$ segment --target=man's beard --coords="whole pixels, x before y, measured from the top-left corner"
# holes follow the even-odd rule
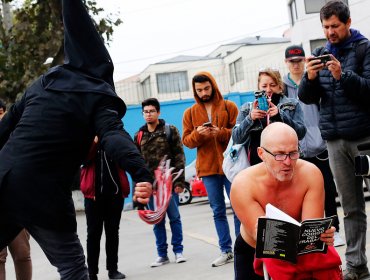
[[[213,97],[213,94],[209,95],[211,96],[206,95],[201,98],[200,97],[200,101],[203,103],[206,103],[211,101]]]

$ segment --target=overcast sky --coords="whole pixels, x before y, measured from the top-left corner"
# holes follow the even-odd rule
[[[115,81],[140,73],[149,65],[178,55],[193,55],[198,56],[207,55],[219,45],[227,43],[246,37],[259,35],[265,37],[282,37],[283,32],[289,27],[287,0],[146,0],[97,0],[99,4],[105,11],[118,15],[124,22],[115,29],[112,42],[108,48],[115,65]]]

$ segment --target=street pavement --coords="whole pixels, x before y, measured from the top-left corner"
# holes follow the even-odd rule
[[[152,226],[145,224],[139,217],[135,210],[123,211],[120,227],[119,270],[126,275],[126,279],[145,280],[151,279],[172,280],[189,280],[199,279],[226,280],[234,278],[233,263],[218,267],[211,267],[211,263],[220,254],[217,242],[217,237],[210,207],[206,198],[197,198],[192,204],[181,206],[180,211],[182,218],[184,238],[184,255],[189,261],[178,264],[174,262],[174,255],[170,244],[169,253],[170,263],[161,267],[151,268],[149,264],[156,259],[156,247]],[[51,266],[37,243],[31,237],[31,253],[33,265],[33,280],[56,280],[60,277],[55,267]],[[77,211],[78,233],[84,249],[86,248],[86,219],[83,211]],[[98,276],[100,280],[108,279],[105,263],[105,240],[103,232],[99,265],[100,271]],[[8,261],[6,265],[7,273],[7,280],[15,280],[12,258],[8,256]],[[232,211],[229,207],[227,211],[230,228],[232,233],[233,241],[235,241]],[[345,246],[336,247],[344,263]],[[342,207],[338,207],[338,214],[342,226],[343,216]],[[168,242],[170,243],[171,232],[167,226]],[[370,202],[366,202],[367,213],[370,213]],[[369,260],[370,252],[368,241],[367,246],[367,255]],[[344,239],[343,225],[340,231]]]

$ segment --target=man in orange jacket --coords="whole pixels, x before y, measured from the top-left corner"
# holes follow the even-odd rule
[[[197,175],[202,178],[207,191],[211,207],[213,211],[213,215],[221,251],[221,255],[212,263],[212,267],[221,266],[233,260],[232,243],[229,227],[226,215],[226,207],[224,199],[224,186],[229,197],[231,184],[227,179],[222,170],[223,154],[231,136],[231,131],[235,124],[238,111],[236,104],[232,102],[224,100],[213,76],[207,72],[200,72],[193,77],[192,84],[196,104],[186,110],[183,117],[183,133],[182,140],[184,145],[190,148],[197,148],[197,158],[196,165]],[[240,224],[238,218],[234,215],[235,232],[236,236],[239,234]]]

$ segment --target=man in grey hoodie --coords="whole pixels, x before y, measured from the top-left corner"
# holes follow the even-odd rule
[[[319,104],[312,104],[308,105],[300,102],[304,115],[304,123],[307,130],[304,138],[299,143],[300,149],[303,155],[302,159],[310,162],[316,165],[321,171],[324,177],[325,195],[325,212],[326,216],[337,215],[337,210],[335,198],[336,192],[336,188],[330,168],[328,154],[325,141],[322,139],[319,127]],[[285,85],[285,94],[290,98],[298,99],[298,88],[302,77],[304,73],[305,57],[305,52],[301,46],[293,45],[288,47],[285,52],[285,61],[289,70],[288,74],[284,76],[283,80]],[[334,236],[334,246],[343,246],[345,243],[339,234],[339,220],[336,218],[333,225],[336,229]]]

